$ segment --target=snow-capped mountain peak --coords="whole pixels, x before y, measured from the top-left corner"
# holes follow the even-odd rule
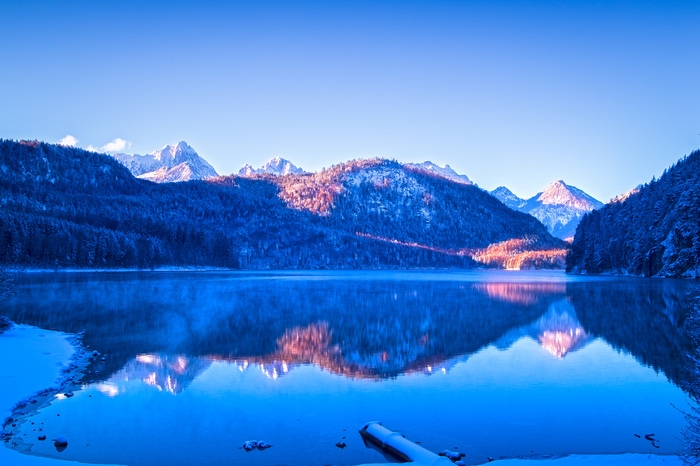
[[[166,145],[160,150],[152,152],[147,155],[152,155],[154,159],[162,161],[169,160],[181,160],[195,157],[199,157],[195,150],[184,141],[181,141],[174,145]]]
[[[281,157],[274,157],[261,167],[258,169],[253,168],[250,164],[246,164],[239,170],[238,175],[241,176],[248,176],[262,174],[269,174],[277,176],[282,176],[290,174],[301,174],[306,173],[304,170],[296,166],[288,160]]]
[[[552,235],[565,239],[573,236],[577,225],[584,214],[595,209],[602,207],[602,203],[578,188],[567,184],[562,180],[556,180],[548,185],[544,190],[527,200],[519,198],[507,188],[502,186],[490,192],[495,197],[511,208],[534,216],[544,224]]]
[[[429,161],[426,161],[422,163],[408,163],[404,164],[405,167],[434,174],[455,182],[470,185],[475,184],[465,175],[459,174],[447,164],[443,167]]]
[[[119,153],[112,156],[128,168],[134,176],[156,182],[168,182],[185,181],[212,178],[218,176],[216,170],[190,146],[183,140],[174,145],[166,145],[161,149],[144,155]]]
[[[537,200],[543,204],[554,205],[562,205],[584,210],[591,210],[602,207],[603,204],[583,191],[573,186],[569,186],[560,179],[551,183],[537,196]]]

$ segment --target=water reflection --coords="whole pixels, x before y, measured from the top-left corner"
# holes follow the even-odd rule
[[[397,365],[396,354],[404,361],[420,361],[405,368],[403,373],[420,372],[431,375],[433,371],[446,373],[459,359],[445,361],[439,357],[419,357],[417,350],[403,349],[403,353],[395,350],[393,356],[387,351],[376,353],[358,362],[346,359],[340,346],[333,343],[333,330],[329,329],[329,323],[324,321],[287,330],[277,341],[277,350],[269,354],[242,358],[228,358],[218,355],[196,358],[155,354],[140,354],[109,379],[108,390],[114,394],[114,383],[123,380],[138,379],[161,390],[176,394],[182,391],[196,376],[207,368],[212,361],[226,361],[233,364],[242,372],[252,367],[259,368],[268,378],[275,379],[288,373],[296,367],[312,364],[330,372],[352,378],[382,379],[379,375],[387,373],[389,367]],[[590,337],[578,320],[572,305],[566,299],[553,303],[545,314],[532,324],[509,331],[492,344],[505,350],[524,337],[529,337],[538,342],[543,349],[557,358],[561,358],[583,347],[590,341]],[[425,333],[416,347],[423,354],[430,343],[429,333]]]
[[[161,391],[167,392],[175,395],[182,392],[193,380],[211,365],[211,361],[206,358],[192,358],[182,355],[140,354],[130,361],[121,369],[109,377],[107,381],[98,385],[98,389],[109,396],[115,396],[124,391],[120,386],[120,382],[127,382],[131,380],[138,380]]]
[[[3,304],[0,312],[17,321],[70,332],[85,330],[84,343],[108,356],[90,380],[103,380],[129,366],[134,370],[149,365],[134,358],[141,354],[179,355],[210,360],[245,361],[269,366],[270,373],[279,376],[295,365],[312,364],[347,377],[385,379],[438,366],[454,358],[468,356],[491,344],[504,349],[523,336],[533,338],[558,359],[582,347],[593,338],[600,337],[619,350],[632,353],[640,362],[664,373],[678,385],[687,375],[682,356],[692,345],[686,333],[683,303],[685,286],[684,282],[635,280],[573,281],[559,277],[557,282],[505,282],[397,280],[395,275],[378,273],[375,280],[347,280],[340,273],[337,280],[303,280],[239,274],[126,274],[37,274],[19,278],[16,296]],[[161,371],[179,360],[159,360]],[[165,388],[169,382],[157,375],[153,383]],[[177,376],[169,381],[177,387]]]
[[[533,451],[552,454],[580,453],[647,452],[649,446],[632,435],[648,429],[662,439],[660,453],[674,453],[681,416],[669,404],[682,402],[682,393],[673,385],[684,386],[691,375],[684,356],[693,346],[683,305],[686,283],[677,281],[614,279],[582,281],[559,275],[546,282],[528,274],[484,276],[415,274],[371,272],[362,277],[330,272],[322,278],[290,274],[124,274],[30,275],[17,280],[16,296],[3,304],[0,312],[21,323],[72,332],[85,331],[84,342],[107,356],[95,363],[75,397],[43,409],[36,418],[95,447],[91,449],[67,448],[62,457],[84,461],[148,464],[162,460],[151,447],[168,443],[171,435],[186,435],[194,446],[174,444],[166,463],[249,464],[356,464],[377,460],[348,434],[369,419],[381,419],[436,451],[465,444],[470,462],[485,462],[486,457],[526,455]],[[262,454],[240,456],[237,447],[250,438],[263,438],[276,446]],[[121,435],[128,430],[129,452],[114,450],[101,436]],[[198,448],[212,439],[236,438],[237,446]],[[52,455],[42,444],[33,444],[30,452]],[[334,445],[345,435],[348,447],[340,451]],[[84,420],[89,412],[105,413],[98,419]],[[143,425],[133,433],[132,418]],[[302,437],[307,447],[297,448]]]
[[[508,331],[504,336],[497,340],[496,345],[500,348],[507,348],[522,337],[529,337],[539,342],[543,348],[557,358],[563,358],[569,353],[577,350],[583,347],[590,341],[591,337],[582,326],[577,317],[573,306],[566,298],[551,304],[547,312],[530,325]]]

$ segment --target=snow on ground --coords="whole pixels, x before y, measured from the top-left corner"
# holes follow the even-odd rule
[[[631,454],[605,455],[572,455],[560,458],[549,460],[539,460],[517,459],[499,460],[487,464],[497,466],[581,466],[585,465],[608,466],[630,466],[649,465],[679,466],[683,464],[678,456],[648,455],[650,454]]]
[[[678,456],[671,456],[640,454],[633,454],[604,455],[574,455],[553,459],[516,459],[498,460],[484,464],[495,466],[602,466],[681,466],[682,463]],[[359,466],[386,466],[386,463],[373,463],[371,464],[365,464]]]
[[[4,420],[11,416],[13,409],[19,401],[25,400],[48,388],[59,387],[63,370],[69,366],[77,348],[70,341],[70,335],[58,332],[48,331],[25,325],[18,325],[0,335],[0,420]],[[0,447],[0,464],[4,465],[29,466],[58,465],[66,463],[65,461],[22,454],[5,446],[3,441]]]

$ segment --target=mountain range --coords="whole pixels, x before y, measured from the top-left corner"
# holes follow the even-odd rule
[[[560,180],[552,183],[542,192],[529,199],[522,199],[503,186],[497,188],[490,193],[512,209],[532,215],[543,223],[551,234],[562,239],[572,238],[582,216],[593,209],[600,208],[603,204],[578,188],[566,184]],[[129,169],[134,176],[159,183],[210,179],[218,176],[216,170],[190,146],[186,142],[182,141],[175,145],[166,145],[163,149],[144,155],[116,154],[112,156]],[[280,157],[275,157],[261,167],[256,169],[249,164],[244,165],[238,172],[237,176],[248,177],[259,175],[272,175],[276,176],[297,175],[308,173],[288,160]],[[407,170],[430,175],[465,185],[476,185],[465,175],[459,174],[447,164],[443,167],[429,161],[419,163],[406,163],[402,166]]]
[[[399,268],[430,267],[562,267],[566,250],[564,243],[552,237],[536,218],[510,209],[477,186],[457,183],[383,159],[352,161],[316,173],[266,177],[227,176],[184,183],[152,183],[135,177],[116,158],[75,148],[30,141],[0,140],[0,198],[5,199],[0,215],[0,263],[39,267],[99,267],[214,266],[234,268]],[[191,151],[182,143],[133,161],[165,160]],[[130,168],[152,174],[154,165],[132,163]]]
[[[159,183],[168,182],[177,182],[212,178],[218,176],[216,170],[190,146],[184,140],[174,145],[166,145],[161,149],[145,155],[119,153],[111,156],[128,168],[133,175],[140,178]]]
[[[565,183],[561,180],[557,180],[549,185],[541,192],[529,199],[522,199],[503,186],[497,188],[490,193],[511,208],[532,215],[543,223],[551,234],[562,239],[573,238],[578,224],[585,214],[591,211],[602,207],[603,203],[589,195],[580,189]]]

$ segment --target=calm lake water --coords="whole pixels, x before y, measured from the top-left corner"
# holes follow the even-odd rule
[[[671,455],[679,450],[684,417],[675,407],[687,407],[686,395],[678,387],[688,376],[684,355],[690,349],[683,306],[688,283],[670,280],[571,277],[559,272],[304,272],[240,273],[210,272],[78,273],[36,273],[17,276],[14,297],[0,304],[0,313],[18,322],[69,332],[85,331],[83,343],[107,356],[95,362],[72,398],[56,397],[50,404],[29,415],[21,427],[30,453],[87,462],[139,465],[282,464],[355,464],[387,461],[381,454],[365,446],[357,431],[364,422],[377,420],[431,450],[457,449],[465,453],[467,462],[484,463],[491,457],[639,452]],[[59,453],[50,441],[34,441],[39,424],[49,439],[63,434],[70,445]],[[240,448],[246,440],[264,440],[274,446],[268,450],[247,452]],[[652,433],[658,441],[655,448],[643,435]]]

